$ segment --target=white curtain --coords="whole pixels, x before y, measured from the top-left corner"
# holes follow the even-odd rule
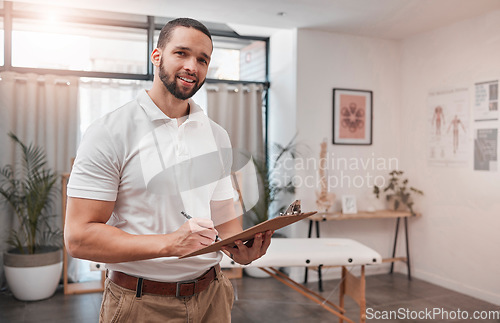
[[[263,124],[262,95],[263,85],[255,84],[242,85],[244,84],[233,85],[221,83],[207,86],[207,111],[209,117],[224,128],[228,133],[232,143],[233,149],[252,154],[254,156],[262,157],[264,153]]]
[[[16,153],[14,144],[7,134],[11,131],[27,144],[32,143],[43,147],[46,152],[49,166],[61,174],[70,171],[70,158],[75,156],[76,148],[78,89],[78,78],[53,76],[54,75],[21,74],[10,72],[2,72],[0,78],[0,166],[14,163]],[[5,203],[0,202],[0,245],[3,252],[8,248],[5,242],[8,234],[8,230],[14,224],[13,215]],[[60,197],[56,202],[54,211],[57,216],[54,222],[58,227],[62,227],[61,209],[61,202]],[[3,271],[0,276],[3,277]]]
[[[53,168],[59,173],[68,172],[70,168],[70,157],[74,157],[76,150],[76,140],[78,93],[78,78],[72,77],[60,77],[52,75],[21,74],[10,72],[0,73],[0,140],[2,151],[0,158],[0,165],[14,162],[14,146],[11,139],[6,136],[10,130],[26,143],[32,143],[44,147],[48,157],[48,166]]]
[[[242,85],[244,84],[232,85],[224,83],[220,84],[211,84],[206,86],[207,96],[207,111],[209,117],[224,128],[228,132],[233,149],[233,185],[240,195],[244,210],[249,210],[259,201],[259,191],[256,170],[253,163],[249,158],[250,157],[262,160],[264,157],[264,148],[263,107],[262,103],[263,97],[263,86],[256,84]]]
[[[144,89],[148,89],[152,86],[152,81],[123,80],[115,79],[82,79],[80,83],[79,92],[80,119],[79,138],[93,121],[106,114],[116,109],[137,97],[138,92]]]

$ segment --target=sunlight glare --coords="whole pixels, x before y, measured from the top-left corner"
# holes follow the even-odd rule
[[[50,68],[80,70],[90,70],[89,43],[89,38],[84,36],[62,34],[42,32],[22,31],[13,31],[13,49],[12,62],[14,66],[21,66],[37,68]]]

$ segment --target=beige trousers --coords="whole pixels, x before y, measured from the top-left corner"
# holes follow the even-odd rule
[[[220,271],[215,280],[211,283],[207,289],[200,293],[190,297],[184,297],[166,296],[150,294],[143,294],[141,298],[136,298],[136,292],[121,287],[106,278],[99,323],[122,322],[144,323],[149,322],[185,322],[189,323],[214,322],[227,323],[231,322],[231,309],[233,304],[234,296],[233,288],[230,281]]]

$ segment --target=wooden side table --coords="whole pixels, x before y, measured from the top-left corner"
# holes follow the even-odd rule
[[[355,214],[343,214],[339,212],[335,213],[329,212],[322,212],[314,214],[308,218],[309,222],[308,238],[312,237],[313,225],[316,229],[316,238],[320,237],[319,222],[330,221],[355,220],[358,219],[366,220],[371,219],[396,219],[394,243],[391,258],[384,258],[382,262],[391,262],[391,267],[390,272],[392,275],[394,268],[394,262],[401,261],[406,263],[408,272],[408,280],[411,280],[410,257],[408,233],[408,218],[413,217],[420,216],[420,214],[413,215],[409,212],[388,210],[376,210],[378,211],[371,212],[361,211]],[[396,257],[396,250],[401,219],[404,219],[404,229],[405,237],[406,257]],[[318,266],[319,291],[323,291],[321,270],[323,266]],[[306,267],[304,283],[307,283],[308,279],[308,268]]]

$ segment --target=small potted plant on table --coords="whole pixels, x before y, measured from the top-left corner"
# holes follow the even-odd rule
[[[392,202],[394,211],[397,211],[401,205],[406,206],[412,215],[416,215],[413,209],[414,201],[413,201],[411,193],[422,195],[424,194],[423,191],[417,189],[413,187],[408,187],[408,179],[400,179],[404,173],[403,171],[394,170],[389,173],[390,177],[389,182],[386,187],[382,189],[375,185],[373,191],[376,197],[379,198],[381,193],[385,193],[387,202],[390,203]]]

